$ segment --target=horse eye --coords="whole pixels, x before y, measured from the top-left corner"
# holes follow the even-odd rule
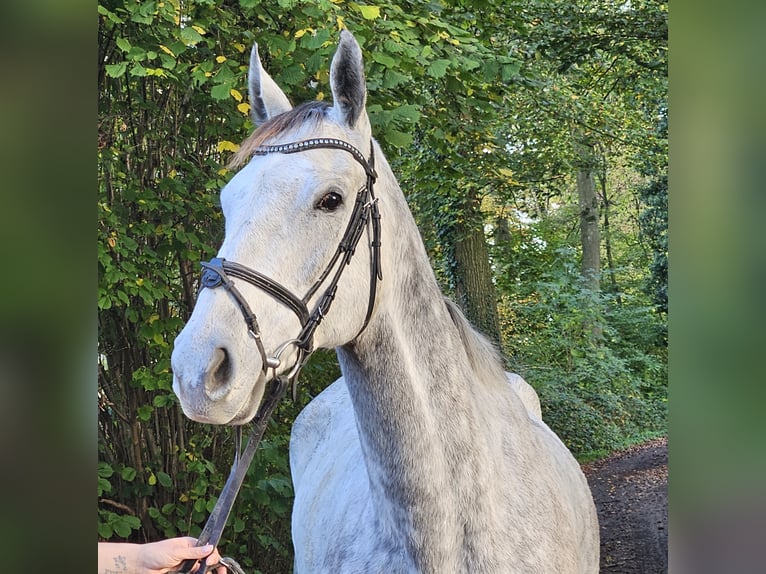
[[[334,211],[338,209],[342,203],[343,199],[339,193],[335,192],[328,192],[316,203],[316,208],[321,209],[327,211]]]

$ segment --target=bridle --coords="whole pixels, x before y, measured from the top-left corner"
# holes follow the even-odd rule
[[[243,315],[250,336],[254,339],[262,360],[263,373],[267,374],[269,368],[276,370],[281,366],[281,355],[289,347],[294,345],[298,351],[298,358],[286,378],[294,380],[313,350],[313,337],[317,328],[331,307],[341,275],[353,256],[357,245],[366,227],[372,226],[370,288],[367,313],[361,331],[366,327],[373,311],[377,281],[382,278],[379,253],[380,243],[380,215],[373,187],[377,176],[374,167],[374,153],[371,142],[370,160],[366,160],[359,150],[345,141],[332,138],[317,138],[279,145],[255,148],[254,155],[264,156],[273,153],[290,154],[315,149],[329,148],[347,151],[364,169],[367,177],[365,185],[359,190],[346,230],[333,256],[324,271],[303,297],[299,298],[281,284],[257,271],[235,262],[217,258],[201,264],[204,269],[199,288],[214,288],[222,286],[231,294]],[[262,342],[260,329],[255,315],[231,278],[241,279],[257,287],[288,308],[298,317],[302,328],[298,336],[279,345],[271,355],[267,354]],[[307,304],[330,277],[329,282],[310,313]]]
[[[231,471],[223,490],[198,539],[198,545],[210,544],[217,545],[239,489],[271,415],[288,386],[292,384],[294,397],[298,375],[314,349],[313,344],[314,333],[331,308],[341,276],[352,258],[366,228],[370,237],[370,289],[365,319],[354,340],[364,331],[368,324],[374,309],[378,281],[382,279],[380,259],[380,214],[374,190],[377,174],[374,168],[374,148],[371,140],[369,160],[354,146],[342,140],[333,138],[316,138],[283,144],[257,147],[253,153],[262,156],[274,153],[289,154],[315,149],[337,149],[350,153],[366,172],[366,183],[358,192],[347,226],[334,254],[325,269],[303,297],[297,296],[278,282],[259,272],[241,264],[218,257],[202,263],[203,270],[200,281],[200,289],[223,287],[232,297],[243,315],[249,334],[254,340],[262,361],[262,372],[267,376],[270,368],[274,374],[267,384],[270,388],[253,420],[253,427],[246,448],[241,450],[241,425],[235,428],[238,445]],[[258,288],[289,309],[299,318],[301,329],[297,336],[282,343],[269,355],[263,344],[257,317],[232,279],[242,280]],[[276,371],[282,364],[281,356],[290,345],[297,349],[297,359],[287,374],[277,375]],[[188,573],[195,563],[188,559],[177,572]],[[310,312],[307,305],[324,285],[324,290]],[[206,564],[204,559],[198,572],[204,572]],[[236,571],[229,564],[230,560],[222,564]]]

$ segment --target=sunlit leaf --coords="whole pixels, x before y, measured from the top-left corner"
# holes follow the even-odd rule
[[[376,6],[358,6],[359,11],[360,11],[363,18],[368,20],[372,20],[376,19],[380,17],[380,7]]]
[[[239,150],[240,146],[239,145],[227,140],[222,140],[217,145],[217,152],[228,151],[235,152]]]
[[[203,40],[202,35],[193,27],[185,27],[180,30],[180,37],[185,44],[190,45],[194,45],[198,43]]]

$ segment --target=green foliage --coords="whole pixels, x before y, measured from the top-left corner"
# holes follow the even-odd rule
[[[667,165],[667,110],[663,110],[658,127],[658,137],[655,145],[647,150],[642,155],[645,159],[641,170],[653,179],[639,191],[640,200],[645,206],[639,217],[640,229],[652,251],[652,260],[650,266],[651,275],[647,280],[646,288],[659,312],[668,313],[668,190]]]
[[[668,307],[668,241],[667,237],[668,219],[668,183],[667,176],[660,176],[641,190],[641,199],[646,204],[646,208],[641,214],[640,222],[643,231],[653,249],[653,259],[650,267],[651,275],[647,282],[647,288],[653,299],[655,305],[660,312],[667,313]]]
[[[513,331],[507,334],[507,352],[513,367],[533,385],[540,395],[544,419],[576,455],[582,456],[592,452],[614,450],[631,437],[648,430],[661,431],[666,428],[666,359],[663,349],[655,345],[662,322],[652,308],[636,297],[623,292],[621,304],[617,304],[616,297],[593,292],[584,285],[573,250],[560,247],[550,268],[530,291],[522,291],[513,302]],[[603,327],[603,341],[593,342],[587,327],[595,323]]]

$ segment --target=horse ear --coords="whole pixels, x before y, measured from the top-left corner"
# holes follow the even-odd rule
[[[293,108],[287,97],[270,76],[263,68],[259,59],[257,43],[252,48],[248,75],[249,83],[249,95],[252,119],[257,128],[269,119]]]
[[[331,63],[330,74],[330,80],[334,103],[334,107],[341,119],[350,127],[355,127],[358,121],[363,114],[366,100],[366,88],[361,48],[352,34],[344,29],[341,33],[339,45]]]

